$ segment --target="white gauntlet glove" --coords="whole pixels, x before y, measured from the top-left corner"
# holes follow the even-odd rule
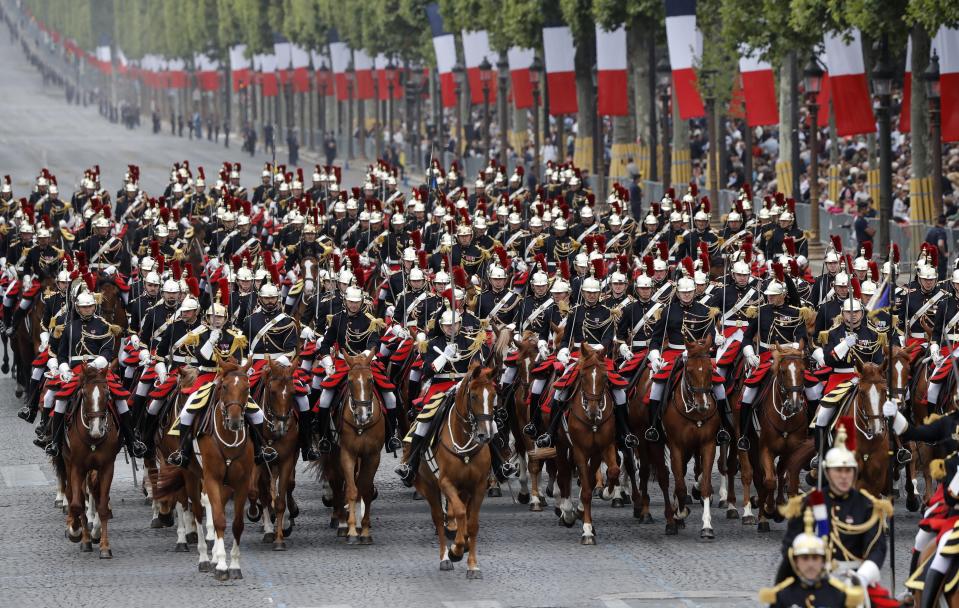
[[[937,362],[941,361],[941,348],[939,344],[934,342],[929,345],[929,353],[933,360]]]
[[[663,361],[661,357],[660,351],[656,350],[650,350],[648,357],[650,367],[654,374],[659,372],[663,366]]]
[[[137,349],[140,345],[140,340],[138,335],[134,334],[128,338],[128,344],[130,344],[132,348]]]
[[[91,366],[97,370],[101,370],[107,367],[108,362],[104,356],[98,356],[92,361]]]
[[[549,355],[549,348],[547,342],[544,340],[539,340],[537,344],[537,348],[539,353],[540,358],[545,360]]]
[[[64,362],[59,365],[58,370],[60,374],[61,379],[65,382],[69,382],[73,377],[73,373],[70,368],[69,364]]]
[[[49,371],[54,373],[58,371],[58,362],[56,357],[51,357],[47,363],[47,367]]]
[[[326,355],[321,361],[323,367],[327,376],[331,376],[335,371],[335,367],[332,359],[330,355]]]
[[[568,363],[570,359],[570,353],[569,349],[564,347],[564,348],[560,349],[556,356],[557,360],[564,365]]]
[[[316,336],[314,330],[308,326],[303,326],[299,337],[304,340],[309,341],[315,340]]]
[[[714,342],[715,346],[719,347],[723,346],[726,340],[725,335],[720,331],[718,331],[715,336]]]
[[[818,364],[821,367],[825,366],[824,355],[822,348],[818,346],[812,353],[812,357]]]
[[[162,361],[156,363],[154,370],[157,376],[157,385],[163,384],[166,380],[168,376],[168,372],[165,363]]]
[[[447,358],[445,359],[449,359],[457,354],[457,349],[456,345],[451,343],[452,344],[447,344],[443,351],[443,356]]]
[[[619,352],[624,359],[628,361],[632,359],[634,355],[628,345],[624,343],[620,345]]]
[[[745,355],[747,365],[752,368],[755,368],[759,366],[761,360],[759,356],[755,354],[755,350],[751,344],[747,345],[743,348],[744,357]]]

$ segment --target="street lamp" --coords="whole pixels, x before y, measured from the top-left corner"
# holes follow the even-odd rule
[[[489,106],[490,90],[492,78],[492,66],[485,56],[479,67],[484,104],[484,143],[485,159],[487,160],[491,157],[490,132],[490,119]]]
[[[410,68],[407,95],[413,99],[413,110],[414,118],[411,136],[410,138],[412,165],[415,168],[419,167],[419,162],[421,158],[419,151],[419,145],[421,118],[421,108],[422,94],[426,84],[426,77],[423,68],[419,66]]]
[[[379,74],[374,74],[372,81],[373,85],[374,117],[374,153],[377,158],[382,158],[382,139],[383,105],[380,98]]]
[[[465,142],[465,131],[463,123],[462,101],[461,100],[463,86],[465,82],[465,68],[458,60],[452,69],[454,77],[456,102],[457,131],[455,139],[458,140],[457,146],[452,151],[455,156],[459,155],[460,146],[462,146],[462,150],[466,151]]]
[[[498,100],[500,115],[500,146],[501,164],[506,167],[508,159],[507,151],[508,145],[508,112],[509,108],[506,90],[508,86],[509,68],[505,54],[501,54],[497,66],[499,82],[499,96]]]
[[[721,147],[718,143],[718,136],[715,112],[715,85],[714,81],[717,74],[716,69],[705,68],[700,71],[701,85],[704,90],[704,99],[706,110],[708,140],[709,142],[708,153],[709,186],[711,199],[718,204],[718,193],[720,180],[717,159],[717,151]],[[692,208],[688,211],[692,216]]]
[[[818,96],[821,90],[824,72],[815,53],[811,53],[807,64],[804,69],[804,86],[806,97],[806,102],[810,117],[810,129],[809,138],[810,154],[809,177],[811,228],[810,250],[820,248],[820,218],[818,172],[819,164],[818,138],[819,134],[818,119]]]
[[[670,105],[670,89],[672,82],[672,73],[670,64],[666,57],[660,57],[656,67],[657,85],[660,101],[662,122],[661,127],[663,155],[663,164],[662,181],[664,193],[670,187],[671,181],[671,135],[669,127],[671,118]]]
[[[533,100],[533,124],[534,146],[534,166],[533,171],[538,186],[540,179],[541,161],[539,115],[540,99],[540,84],[543,71],[543,64],[538,55],[535,55],[529,68],[529,76],[532,90]]]
[[[890,109],[893,74],[888,54],[888,43],[887,38],[884,34],[880,42],[879,57],[872,73],[873,92],[878,98],[878,114],[880,161],[880,194],[879,209],[880,215],[879,238],[879,250],[888,257],[889,243],[889,224],[891,217],[892,191],[891,142]]]
[[[348,159],[353,161],[354,157],[353,128],[353,93],[356,75],[352,59],[350,59],[345,72],[347,87],[347,100],[348,154]]]
[[[929,65],[922,76],[929,105],[933,167],[932,172],[933,182],[932,186],[933,204],[937,215],[941,213],[942,205],[942,155],[941,132],[941,91],[939,61],[937,53],[933,49]]]

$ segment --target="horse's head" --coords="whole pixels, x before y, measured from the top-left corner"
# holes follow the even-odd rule
[[[704,339],[685,343],[686,351],[686,360],[683,373],[683,393],[687,408],[700,414],[705,414],[712,405],[713,383],[713,363],[710,352],[713,344],[713,337],[711,333]]]
[[[457,396],[458,404],[465,405],[467,418],[471,421],[475,429],[473,435],[476,442],[483,444],[490,442],[495,433],[493,413],[495,406],[497,392],[491,369],[483,367],[476,363],[471,368],[463,382],[463,387]]]
[[[123,304],[121,291],[112,277],[101,275],[97,282],[97,298],[99,306],[99,315],[108,322],[119,326],[126,329],[127,323],[126,313]]]
[[[371,422],[374,411],[374,384],[372,371],[370,366],[375,354],[372,350],[368,355],[344,356],[346,362],[349,368],[347,375],[347,381],[349,401],[349,408],[357,426],[364,426]]]
[[[281,365],[270,361],[264,371],[262,381],[265,382],[262,407],[271,431],[275,436],[282,437],[286,435],[289,427],[289,423],[294,404],[295,394],[293,373],[297,366],[297,359],[295,358],[290,366]]]
[[[778,393],[778,398],[781,399],[783,410],[782,414],[787,417],[797,414],[804,408],[804,375],[805,369],[804,346],[801,342],[798,349],[777,345],[772,352],[773,366]]]
[[[536,335],[532,332],[526,330],[517,346],[516,366],[517,372],[514,382],[519,382],[527,384],[530,382],[532,370],[534,366],[538,353],[537,345],[538,343]]]
[[[577,364],[578,368],[578,379],[583,405],[587,419],[594,423],[599,421],[603,414],[603,403],[607,388],[608,375],[605,361],[601,350],[595,350],[584,342],[581,346],[581,356]]]
[[[893,351],[891,375],[891,383],[889,387],[889,394],[890,398],[896,400],[901,404],[906,403],[910,379],[910,370],[912,363],[912,357],[916,349],[920,348],[920,345],[915,344],[907,348],[903,348],[896,346],[893,347]]]
[[[304,284],[303,292],[305,296],[310,296],[316,290],[316,279],[319,269],[319,265],[315,257],[310,256],[308,257],[304,257],[300,262]]]
[[[82,373],[81,388],[81,403],[80,410],[81,422],[91,440],[97,441],[103,438],[108,430],[108,420],[107,416],[109,399],[111,395],[107,379],[107,369],[99,370],[91,366],[85,366]]]
[[[857,424],[860,430],[869,429],[868,433],[877,434],[882,432],[884,421],[882,414],[882,404],[885,400],[887,395],[886,362],[881,365],[870,363],[861,364],[857,362],[856,366],[859,376],[858,390],[856,397],[856,408]]]
[[[244,414],[250,391],[249,378],[247,374],[250,365],[242,366],[232,363],[222,363],[219,376],[220,384],[219,401],[218,405],[225,429],[235,432],[240,432],[244,427]]]

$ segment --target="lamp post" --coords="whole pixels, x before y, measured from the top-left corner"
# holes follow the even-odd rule
[[[891,140],[890,114],[891,94],[893,75],[888,53],[888,40],[884,34],[880,42],[879,58],[874,68],[872,75],[873,92],[878,98],[878,113],[880,164],[880,193],[879,210],[880,214],[879,239],[879,250],[884,256],[888,256],[889,244],[889,225],[891,217],[892,195]]]
[[[718,205],[718,193],[720,180],[717,159],[717,154],[719,147],[715,111],[715,91],[714,80],[718,71],[704,67],[700,74],[705,89],[704,96],[707,124],[707,131],[709,144],[708,151],[709,188],[710,192],[710,197],[714,204]]]
[[[933,182],[932,187],[933,207],[937,216],[942,212],[942,155],[941,132],[941,91],[939,61],[937,53],[933,49],[929,65],[923,75],[926,93],[929,104],[932,153],[933,166],[932,171]]]
[[[414,67],[410,69],[407,87],[407,94],[412,100],[412,112],[414,117],[410,135],[410,140],[411,152],[410,156],[412,169],[418,168],[421,160],[419,149],[421,117],[421,108],[422,94],[426,85],[426,78],[422,67]]]
[[[376,157],[379,158],[382,156],[382,134],[383,110],[380,97],[379,75],[375,73],[372,79],[374,89],[373,93],[374,109],[375,109],[374,118],[375,125],[374,130],[374,152]]]
[[[355,82],[355,70],[351,59],[345,71],[347,86],[347,122],[348,154],[347,159],[354,160],[353,125],[353,93]]]
[[[671,186],[671,138],[669,127],[671,118],[670,105],[670,89],[672,82],[671,67],[666,57],[661,57],[656,66],[657,87],[659,92],[661,111],[661,123],[663,158],[662,169],[662,181],[664,192]]]
[[[491,144],[489,100],[490,96],[492,75],[492,66],[485,56],[479,67],[484,106],[483,119],[484,128],[483,128],[485,160],[488,160],[491,156]]]
[[[508,156],[507,152],[508,146],[508,114],[509,106],[506,92],[508,85],[509,67],[504,53],[502,54],[497,64],[497,68],[499,83],[499,95],[498,100],[500,116],[500,161],[503,166],[507,165]]]
[[[455,138],[457,145],[452,151],[455,156],[459,156],[461,148],[465,153],[466,148],[465,139],[465,131],[463,123],[462,100],[462,91],[465,78],[465,68],[458,60],[452,69],[454,75],[456,104],[457,132]]]
[[[811,52],[809,60],[804,69],[804,86],[806,97],[806,102],[810,118],[809,141],[810,150],[809,173],[810,210],[810,227],[812,234],[809,244],[810,252],[818,254],[821,247],[820,233],[819,192],[818,176],[819,162],[818,138],[819,134],[818,119],[818,98],[821,88],[824,72],[815,54]]]
[[[599,105],[598,72],[597,64],[594,64],[591,71],[591,76],[593,91],[594,109],[593,164],[593,172],[596,181],[594,188],[597,200],[606,202],[603,174],[604,164],[603,124],[602,117],[598,111]]]
[[[386,110],[387,130],[388,137],[387,142],[387,152],[393,144],[393,99],[395,87],[395,80],[397,73],[397,68],[391,57],[388,61],[386,68],[387,88],[387,106]]]
[[[534,147],[534,164],[533,171],[537,185],[540,183],[541,159],[539,115],[540,101],[540,84],[543,71],[543,64],[538,55],[535,55],[529,68],[529,76],[531,84],[533,99],[533,125]]]
[[[657,76],[654,68],[656,64],[655,51],[656,46],[655,37],[648,36],[647,52],[648,58],[647,81],[649,105],[648,123],[649,127],[649,173],[645,178],[651,181],[656,181],[659,177],[657,147],[658,149],[658,131],[656,101],[657,90]]]

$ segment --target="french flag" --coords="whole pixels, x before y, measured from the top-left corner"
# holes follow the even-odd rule
[[[291,69],[291,64],[292,60],[291,56],[292,46],[290,42],[278,35],[275,35],[277,41],[274,42],[274,54],[276,58],[276,73],[281,85],[285,86],[289,80]]]
[[[197,71],[197,80],[200,90],[209,92],[218,90],[219,86],[219,63],[204,54],[194,54],[194,60]]]
[[[847,136],[876,132],[876,124],[866,78],[859,29],[854,29],[849,33],[850,41],[847,45],[842,34],[825,34],[824,43],[830,83],[830,93],[838,136]]]
[[[511,92],[513,101],[517,109],[529,108],[533,106],[532,84],[530,78],[530,70],[535,54],[533,49],[518,47],[510,47],[507,52],[507,58],[509,66],[512,88]]]
[[[959,141],[959,29],[941,27],[933,41],[933,45],[939,56],[940,71],[941,111],[941,130],[942,140],[946,142],[954,142]]]
[[[830,92],[831,88],[828,69],[828,64],[826,60],[825,50],[818,54],[819,63],[824,69],[823,79],[821,85],[821,89],[817,99],[817,105],[819,106],[818,121],[818,127],[824,128],[829,126],[830,113]]]
[[[698,90],[696,73],[694,68],[702,53],[702,36],[696,26],[696,0],[665,0],[667,41],[673,80],[673,97],[679,108],[680,118],[684,120],[705,116],[704,104]]]
[[[498,54],[492,52],[489,45],[488,32],[484,30],[474,31],[462,30],[462,36],[465,64],[471,95],[471,103],[478,106],[484,102],[480,67],[485,57],[495,71],[499,59]],[[492,104],[496,102],[497,78],[494,76],[489,83],[489,103]]]
[[[443,21],[437,3],[433,2],[426,6],[426,11],[431,30],[432,38],[440,81],[442,107],[449,108],[456,106],[455,80],[453,70],[457,60],[456,53],[455,37],[444,29]]]
[[[386,67],[389,65],[389,60],[385,54],[381,53],[374,58],[374,67],[376,72],[378,92],[378,99],[386,102],[389,98],[389,92],[390,77]],[[400,65],[394,63],[394,73],[392,78],[393,88],[393,99],[398,100],[403,98],[403,91],[400,80]]]
[[[109,44],[103,43],[95,49],[95,56],[96,64],[99,70],[105,74],[110,74],[112,71],[112,63],[111,50]]]
[[[292,75],[293,91],[299,93],[308,92],[310,89],[309,68],[311,59],[309,51],[303,46],[296,44],[291,44],[291,51]]]
[[[345,42],[330,42],[330,53],[332,69],[334,76],[336,92],[336,99],[339,101],[345,101],[349,99],[349,92],[347,84],[346,70],[350,62],[351,52],[348,46]]]
[[[252,83],[251,60],[246,57],[246,45],[241,44],[231,47],[229,51],[233,91],[237,92],[247,87]]]
[[[745,99],[745,110],[747,125],[751,127],[779,124],[778,104],[775,89],[775,82],[772,67],[770,63],[759,58],[759,53],[755,50],[743,52],[740,57],[739,64],[742,81],[742,87]]]
[[[259,54],[254,56],[254,65],[259,73],[259,80],[261,87],[263,97],[275,97],[278,93],[278,84],[276,76],[277,64],[277,58],[275,54],[272,53],[268,54]]]
[[[612,31],[606,31],[598,23],[595,27],[596,40],[598,100],[597,110],[598,114],[606,116],[626,116],[628,112],[628,82],[627,61],[626,28],[622,26]]]
[[[371,100],[374,96],[373,69],[373,62],[371,58],[364,50],[356,49],[353,53],[354,66],[356,79],[356,98],[362,100]]]
[[[167,64],[168,88],[179,89],[187,89],[188,81],[186,70],[186,65],[184,59],[171,59]]]
[[[549,109],[550,115],[555,116],[577,113],[578,109],[576,80],[575,75],[575,47],[571,31],[568,26],[558,26],[543,28],[543,36],[545,67],[549,99]]]

